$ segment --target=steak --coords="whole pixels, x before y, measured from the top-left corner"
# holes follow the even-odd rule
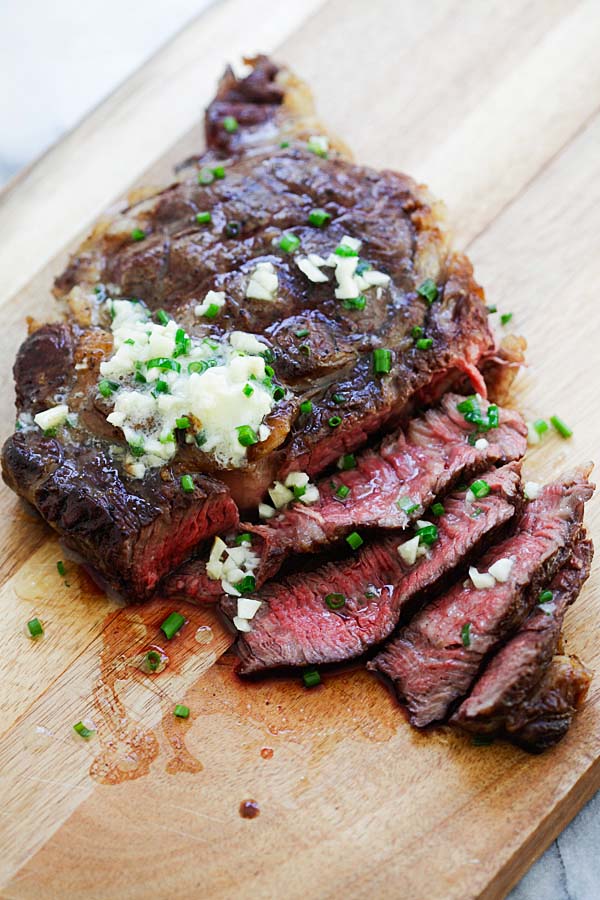
[[[342,538],[354,529],[379,527],[403,529],[420,517],[435,498],[448,491],[452,484],[492,465],[520,459],[526,451],[526,426],[519,413],[504,408],[498,411],[498,426],[479,434],[456,408],[465,397],[446,393],[438,407],[409,422],[406,428],[384,439],[379,448],[367,450],[343,463],[345,468],[334,477],[326,476],[318,481],[319,501],[313,504],[293,503],[264,525],[243,524],[241,528],[253,536],[253,550],[260,555],[260,564],[254,574],[258,587],[273,577],[290,554],[314,552]],[[168,596],[181,596],[203,602],[214,602],[221,596],[220,584],[206,575],[206,559],[198,558],[189,561],[167,579],[160,589]],[[487,419],[489,404],[480,401],[481,414]],[[484,447],[474,446],[473,438],[483,438]],[[347,495],[340,498],[340,489]]]
[[[592,494],[593,487],[588,480],[590,467],[568,474],[543,489],[537,499],[529,503],[514,534],[489,550],[478,563],[478,569],[485,573],[500,561],[512,563],[508,571],[490,587],[477,588],[471,579],[458,584],[419,613],[367,667],[391,680],[399,700],[406,703],[412,724],[421,727],[444,719],[455,702],[466,694],[475,680],[486,657],[515,632],[531,610],[542,587],[568,560],[581,527],[584,504]]]
[[[536,605],[519,630],[491,660],[476,683],[471,693],[452,717],[452,721],[471,731],[494,733],[511,729],[512,720],[519,715],[519,710],[541,681],[557,650],[566,609],[574,602],[589,575],[593,552],[591,541],[580,538],[570,558],[544,589],[552,592],[550,600],[538,606],[539,597],[532,598]]]
[[[555,745],[567,732],[574,716],[585,700],[591,680],[591,672],[574,656],[555,655],[532,694],[519,706],[512,710],[506,722],[506,733],[509,738],[531,752],[539,753]]]
[[[420,404],[433,401],[467,376],[484,397],[486,389],[479,367],[496,354],[480,287],[475,283],[468,259],[450,251],[435,204],[425,189],[404,175],[351,164],[341,145],[322,136],[308,92],[289,72],[260,56],[245,79],[236,79],[228,69],[206,118],[207,152],[182,166],[170,187],[135,191],[129,203],[98,223],[56,282],[55,293],[62,306],[62,322],[33,327],[14,364],[19,429],[3,447],[3,473],[7,484],[35,505],[43,517],[112,584],[133,598],[142,598],[201,541],[236,522],[235,505],[247,513],[255,508],[271,481],[297,469],[316,476],[341,455],[360,447],[374,432],[395,427]],[[99,388],[100,369],[119,355],[111,316],[119,319],[118,301],[135,307],[155,331],[172,317],[181,338],[165,361],[163,352],[152,363],[173,372],[193,349],[228,346],[234,332],[255,336],[274,372],[246,395],[273,392],[259,429],[245,431],[241,463],[228,461],[205,441],[205,423],[184,413],[180,420],[189,423],[160,438],[172,442],[173,453],[137,460],[155,418],[136,409],[136,442],[126,437],[122,418],[111,422],[117,401],[143,397],[148,408],[163,409],[155,370],[136,368]],[[250,295],[251,280],[261,264],[277,288],[267,299]],[[35,415],[68,407],[68,413],[43,433]],[[232,434],[248,427],[243,413],[230,412],[225,424]],[[194,486],[186,497],[176,495],[182,475],[191,477]],[[220,308],[209,301],[212,291],[223,301]],[[230,351],[238,362],[246,351]],[[226,365],[211,358],[207,366]]]
[[[398,552],[402,539],[392,533],[365,546],[354,557],[338,563],[331,562],[313,571],[303,572],[264,586],[255,597],[262,603],[251,623],[251,631],[240,636],[238,651],[241,658],[240,673],[245,674],[282,666],[301,666],[344,661],[361,655],[391,634],[404,609],[424,600],[442,586],[446,579],[512,518],[519,498],[518,464],[512,464],[485,475],[494,491],[480,502],[476,511],[465,502],[465,491],[455,493],[445,500],[445,513],[439,518],[437,539],[426,554],[418,558],[412,565],[402,559]],[[222,601],[221,610],[232,619],[238,601],[229,597]]]

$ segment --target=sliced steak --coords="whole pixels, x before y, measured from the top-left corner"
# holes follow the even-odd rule
[[[261,556],[262,564],[257,580],[260,584],[274,575],[289,553],[310,553],[338,540],[357,528],[384,528],[403,529],[420,517],[437,496],[447,492],[453,484],[498,463],[509,463],[525,455],[527,428],[520,414],[512,410],[499,410],[499,427],[479,435],[485,446],[476,448],[469,440],[478,438],[476,430],[456,409],[463,397],[455,394],[446,394],[438,407],[409,422],[406,428],[386,438],[378,449],[365,451],[356,457],[356,467],[318,481],[320,500],[313,505],[294,503],[266,524],[247,528],[262,540]],[[481,411],[486,418],[489,404],[481,400]],[[350,491],[342,500],[339,489]]]
[[[491,465],[520,459],[526,451],[526,425],[518,412],[507,409],[498,409],[499,426],[479,434],[457,409],[462,395],[446,394],[438,407],[409,422],[406,428],[385,439],[379,448],[362,452],[355,459],[355,467],[318,480],[320,500],[311,506],[296,502],[264,525],[242,524],[241,529],[253,534],[253,549],[260,555],[261,563],[255,574],[258,587],[273,577],[290,554],[314,552],[343,537],[356,528],[377,527],[402,529],[421,516],[435,498],[448,491],[453,484],[487,468]],[[192,559],[165,580],[162,589],[167,596],[182,596],[202,602],[214,602],[221,596],[220,586],[206,575],[206,559]],[[480,406],[483,416],[487,418],[489,404],[482,400]],[[474,446],[474,439],[479,438],[486,446]],[[343,499],[339,495],[340,489],[350,492]]]
[[[537,499],[529,503],[514,534],[489,550],[476,565],[483,574],[501,560],[511,560],[512,566],[505,581],[486,588],[477,588],[470,579],[454,587],[423,610],[369,665],[370,669],[387,677],[392,683],[399,699],[407,705],[411,722],[421,727],[445,718],[454,703],[468,692],[486,657],[520,626],[530,611],[540,589],[565,563],[569,557],[581,526],[584,504],[594,490],[588,480],[590,467],[569,474],[544,488]]]
[[[534,608],[519,630],[492,659],[475,685],[470,695],[461,705],[452,718],[453,722],[471,731],[487,733],[511,732],[513,720],[520,720],[522,707],[538,686],[557,651],[564,616],[568,606],[574,602],[589,575],[593,553],[592,542],[582,537],[575,546],[571,556],[565,565],[543,589],[553,594],[542,606],[538,605],[539,595],[533,598]]]
[[[555,655],[532,694],[510,713],[506,721],[506,734],[512,740],[531,752],[541,752],[555,745],[567,732],[575,714],[584,702],[591,680],[591,672],[574,656]]]
[[[162,576],[179,564],[206,535],[222,532],[237,525],[238,511],[225,486],[216,480],[200,474],[194,476],[194,490],[188,493],[181,490],[178,477],[174,474],[165,479],[157,473],[151,478],[125,486],[111,460],[99,450],[62,444],[59,440],[38,435],[17,433],[4,444],[2,459],[4,477],[10,486],[37,508],[46,521],[59,532],[66,545],[77,552],[115,589],[131,597],[143,599],[151,593]]]
[[[314,571],[304,572],[265,586],[255,597],[263,603],[251,623],[251,631],[241,635],[237,647],[241,658],[240,673],[245,674],[281,666],[300,666],[344,661],[358,656],[390,635],[407,605],[421,601],[441,586],[445,579],[512,518],[519,495],[518,465],[512,464],[486,475],[494,491],[478,504],[477,511],[465,501],[465,492],[454,494],[445,500],[445,513],[437,520],[438,537],[427,553],[412,564],[403,561],[398,552],[402,540],[395,534],[374,541],[351,558],[339,563],[330,563]],[[231,618],[236,614],[237,600],[228,597],[221,604],[222,611]]]
[[[103,494],[105,481],[89,482],[107,466],[118,503],[102,503],[104,530],[123,545],[108,553],[102,544],[80,540],[83,555],[139,598],[173,565],[214,530],[199,523],[232,520],[226,485],[240,509],[253,511],[270,483],[295,469],[317,475],[342,454],[359,447],[375,432],[394,429],[423,401],[432,402],[467,376],[482,395],[487,390],[478,366],[496,353],[481,289],[475,282],[469,260],[449,249],[437,208],[427,191],[405,175],[353,165],[338,144],[306,143],[319,129],[308,90],[286,70],[259,56],[247,78],[237,80],[228,69],[206,119],[207,152],[180,169],[176,181],[163,190],[137,190],[119,212],[103,219],[75,254],[54,287],[65,315],[61,325],[46,325],[26,340],[15,367],[18,418],[26,426],[4,451],[4,477],[14,490],[29,498],[59,532],[66,527],[56,509],[69,507],[80,482],[88,486],[77,497]],[[183,347],[209,339],[222,346],[234,330],[260,336],[271,356],[277,390],[273,406],[239,466],[193,440],[193,433],[175,435],[176,455],[159,468],[161,453],[146,465],[132,462],[122,426],[106,422],[124,389],[140,409],[139,394],[158,409],[161,401],[142,372],[128,372],[99,396],[99,365],[113,355],[112,300],[133,299],[145,305],[157,326],[169,314],[183,330]],[[40,493],[21,486],[20,470],[30,453],[34,468],[42,434],[31,416],[60,403],[78,418],[58,425],[53,439],[71,474],[55,483],[53,508],[39,502]],[[312,281],[298,265],[299,254],[328,258],[347,235],[360,242],[361,294],[352,304],[330,266],[326,281]],[[165,565],[147,575],[131,577],[128,529],[121,526],[122,506],[138,495],[153,508],[146,565],[160,559]],[[174,505],[183,505],[197,525],[173,555],[157,544],[169,525],[156,523]],[[250,277],[260,262],[272,265],[277,277],[277,291],[270,300],[247,297]],[[222,502],[222,514],[204,516],[205,490],[177,500],[169,493],[182,472],[194,476],[211,496],[211,511]],[[195,312],[210,291],[225,293],[224,305],[210,316]],[[296,251],[280,241],[290,231],[300,242]],[[308,218],[314,210],[324,210],[327,218],[316,223]],[[383,367],[375,365],[376,351],[386,351]],[[381,282],[371,286],[365,273],[371,271]],[[301,403],[311,400],[311,414],[301,412]],[[151,419],[138,423],[140,438]],[[176,345],[167,367],[175,365]],[[84,471],[89,459],[100,461]],[[185,427],[202,429],[202,421]]]

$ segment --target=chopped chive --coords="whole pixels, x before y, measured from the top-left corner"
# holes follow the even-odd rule
[[[210,211],[203,211],[196,214],[196,222],[199,224],[207,224],[211,223],[212,216]]]
[[[134,346],[135,344],[135,340],[131,338],[124,340],[124,344],[131,345],[129,346]]]
[[[218,314],[221,307],[217,304],[211,303],[207,308],[202,314],[203,317],[210,319],[215,318]]]
[[[30,638],[36,638],[41,636],[44,634],[44,630],[42,624],[39,619],[36,617],[27,622],[27,627],[29,634]]]
[[[336,415],[329,418],[328,423],[330,427],[334,428],[338,427],[341,423],[342,421],[341,417],[340,417]]]
[[[348,298],[342,301],[343,308],[350,309],[362,310],[365,308],[367,301],[365,295],[360,295],[355,298]]]
[[[206,185],[210,184],[214,181],[215,177],[213,171],[208,168],[204,167],[198,172],[197,179],[198,183],[202,185]]]
[[[165,394],[169,393],[169,386],[167,382],[159,378],[154,385],[154,393],[161,393]]]
[[[426,350],[430,349],[433,345],[433,338],[421,338],[417,340],[415,345],[417,349],[422,350]]]
[[[156,310],[156,318],[159,324],[166,326],[169,321],[169,317],[167,313],[162,309]]]
[[[442,503],[436,501],[431,507],[431,511],[433,515],[437,517],[441,516],[445,513],[445,509]]]
[[[56,427],[52,427],[50,428],[44,429],[43,433],[44,437],[48,437],[47,438],[56,436],[58,432],[58,428]]]
[[[347,485],[341,484],[337,489],[335,493],[336,497],[343,500],[347,498],[351,492],[351,490]]]
[[[279,145],[282,149],[288,148],[290,146],[290,142],[286,140],[282,141],[281,141]]]
[[[295,499],[300,499],[306,492],[306,487],[304,484],[303,486],[299,485],[294,485],[292,489]]]
[[[303,328],[296,331],[295,332],[295,336],[299,338],[301,338],[305,337],[309,335],[309,329],[307,328]]]
[[[357,464],[356,462],[356,458],[354,454],[344,454],[338,461],[338,467],[342,470],[350,470],[355,468]]]
[[[273,368],[269,365],[265,365],[265,372],[268,376],[272,378],[275,374],[275,372]]]
[[[89,739],[95,732],[95,729],[91,729],[85,726],[83,722],[79,721],[73,727],[74,731],[81,737],[85,739]]]
[[[213,168],[212,171],[214,178],[219,180],[224,179],[226,175],[225,168],[222,164]]]
[[[181,371],[181,367],[180,363],[173,359],[164,357],[160,357],[154,358],[146,362],[146,369],[157,368],[166,371],[172,371],[178,373]]]
[[[236,536],[235,540],[235,544],[239,546],[244,543],[252,543],[252,535],[247,532],[240,534]]]
[[[471,643],[471,624],[470,622],[463,625],[461,629],[461,637],[462,643],[465,648],[469,647]]]
[[[341,244],[334,249],[334,254],[344,258],[358,257],[358,251],[352,248],[345,244]]]
[[[174,443],[175,441],[175,437],[173,433],[174,432],[169,432],[169,433],[165,435],[161,435],[159,438],[159,442],[162,444]]]
[[[431,546],[438,538],[438,528],[432,524],[417,529],[414,535],[419,537],[419,543],[425,544],[427,546]]]
[[[146,237],[146,232],[139,228],[134,228],[131,233],[131,239],[135,242],[143,241]]]
[[[424,328],[421,326],[413,326],[411,330],[411,336],[415,339],[422,337],[424,333]]]
[[[533,427],[537,434],[541,436],[550,429],[546,421],[542,419],[538,419],[533,422]]]
[[[188,374],[197,373],[202,373],[207,370],[208,366],[206,362],[202,360],[194,361],[188,364]]]
[[[241,229],[241,224],[237,221],[231,221],[226,224],[225,228],[225,232],[228,237],[236,237],[240,235]]]
[[[347,399],[345,395],[338,393],[334,393],[332,396],[333,403],[334,402],[339,405],[345,403]]]
[[[176,428],[181,429],[186,429],[190,426],[190,422],[189,417],[183,416],[176,419]]]
[[[236,430],[238,434],[238,440],[241,445],[245,447],[251,446],[259,442],[259,438],[256,432],[248,425],[237,426]]]
[[[538,604],[544,604],[553,601],[553,591],[549,590],[543,590],[539,595],[538,600]]]
[[[363,545],[364,541],[362,537],[356,532],[353,532],[346,537],[346,541],[351,548],[351,549],[356,550]]]
[[[190,493],[194,492],[195,487],[193,479],[191,475],[187,474],[181,476],[180,482],[182,490],[186,493]]]
[[[489,484],[485,480],[479,479],[471,483],[470,490],[477,499],[483,498],[489,495],[491,491]]]
[[[178,633],[185,623],[185,617],[177,612],[175,611],[170,613],[168,617],[164,620],[160,626],[160,629],[164,634],[167,639],[171,639]]]
[[[378,348],[373,351],[373,365],[375,374],[380,375],[387,374],[390,372],[392,363],[392,354],[391,350],[383,348]]]
[[[499,410],[497,404],[491,404],[488,406],[487,419],[487,428],[491,429],[493,428],[497,428],[499,424]]]
[[[344,595],[340,593],[331,593],[325,596],[325,601],[326,605],[331,609],[336,610],[341,608],[345,605],[346,599]]]
[[[301,242],[299,237],[291,232],[284,232],[279,241],[279,248],[285,252],[288,253],[294,252],[299,247]]]
[[[138,370],[135,374],[134,379],[135,382],[140,383],[147,383],[147,380],[145,376]]]
[[[316,669],[308,669],[303,674],[303,683],[306,688],[311,688],[316,686],[321,683],[321,679],[319,673]]]
[[[458,403],[456,409],[462,414],[477,412],[480,416],[480,409],[478,400],[475,395],[471,395]]]
[[[328,141],[326,137],[318,135],[313,137],[307,141],[307,149],[316,155],[323,158],[328,158]]]
[[[59,560],[56,565],[58,573],[63,578],[66,574],[66,568],[64,562],[61,560]]]
[[[396,501],[396,505],[408,516],[409,516],[419,509],[419,504],[414,502],[409,496],[405,496],[400,498]]]
[[[302,344],[298,346],[298,350],[303,353],[307,355],[311,355],[311,347],[306,344]]]
[[[285,396],[285,389],[280,385],[276,385],[273,390],[273,398],[277,401],[282,400]]]
[[[231,134],[236,132],[238,130],[239,124],[237,120],[234,116],[229,115],[225,116],[222,122],[224,128],[226,132]]]
[[[491,314],[496,313],[497,311],[497,306],[493,305],[488,305],[486,308],[488,313]]]
[[[115,391],[119,389],[120,385],[118,383],[104,379],[98,383],[98,390],[101,395],[106,398],[110,397]]]
[[[146,668],[151,672],[155,672],[158,668],[161,662],[161,655],[157,651],[151,650],[146,653],[144,661]]]
[[[501,314],[500,319],[501,325],[506,325],[512,319],[513,315],[513,313],[504,313],[506,314]]]
[[[235,586],[243,595],[247,593],[253,593],[256,589],[256,581],[254,575],[247,574]]]
[[[435,282],[431,279],[426,279],[417,289],[417,293],[427,301],[430,305],[437,299],[439,291]]]
[[[562,437],[566,439],[572,436],[573,432],[558,416],[554,415],[550,417],[550,421],[552,425],[559,434]]]
[[[245,396],[248,397],[252,396],[254,392],[254,388],[248,383],[247,382],[242,391]]]
[[[308,400],[304,401],[300,404],[300,412],[303,414],[309,414],[313,411],[313,406],[312,401]]]
[[[131,454],[135,457],[138,458],[144,455],[145,451],[143,441],[140,439],[139,443],[134,443],[130,442],[128,446]]]
[[[197,447],[201,447],[205,444],[207,440],[206,436],[202,430],[195,435],[195,440]]]
[[[190,714],[190,709],[185,705],[177,704],[174,709],[174,715],[179,718],[187,719]]]
[[[328,223],[331,219],[331,214],[321,208],[317,208],[310,211],[308,218],[310,224],[317,227],[322,227]]]

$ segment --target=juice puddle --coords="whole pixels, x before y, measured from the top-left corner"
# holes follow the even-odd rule
[[[176,609],[187,618],[183,628],[169,641],[161,631],[159,626],[173,610],[173,602],[160,599],[118,610],[107,617],[102,634],[103,646],[100,658],[100,673],[93,688],[92,699],[100,749],[90,768],[90,775],[102,784],[116,784],[145,776],[164,750],[167,756],[165,769],[168,774],[202,772],[203,764],[188,750],[186,736],[197,717],[193,712],[187,720],[174,715],[175,705],[185,700],[187,690],[186,675],[193,681],[215,660],[216,641],[212,628],[206,624],[207,613],[201,609],[179,602]],[[160,721],[157,720],[156,700],[160,706]]]

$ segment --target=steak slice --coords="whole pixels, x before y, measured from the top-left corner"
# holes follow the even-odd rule
[[[273,576],[290,553],[311,553],[342,538],[355,528],[382,528],[403,529],[422,516],[436,497],[447,492],[453,484],[498,463],[506,463],[519,459],[525,454],[527,429],[520,413],[506,409],[499,410],[499,427],[482,434],[486,446],[480,449],[468,442],[478,434],[457,409],[457,405],[464,397],[451,393],[445,395],[438,407],[409,422],[406,428],[386,438],[378,449],[365,451],[356,457],[356,467],[318,481],[320,500],[309,506],[296,501],[265,525],[247,527],[248,531],[259,536],[263,543],[257,582],[262,583]],[[351,492],[342,501],[338,495],[340,487]],[[481,411],[485,417],[490,405],[481,400]],[[409,514],[403,500],[410,501]]]
[[[512,464],[486,475],[494,491],[479,504],[477,514],[465,501],[465,492],[455,493],[445,500],[445,514],[438,519],[438,538],[427,553],[411,565],[401,559],[397,548],[402,541],[394,533],[367,545],[352,558],[339,563],[329,563],[313,571],[300,573],[264,587],[255,597],[263,602],[251,623],[251,631],[241,635],[237,645],[241,659],[240,672],[245,674],[282,666],[300,666],[344,661],[358,656],[390,635],[397,624],[403,609],[429,596],[461,565],[512,518],[519,496],[518,465]],[[236,614],[237,600],[228,597],[222,601],[221,610],[231,618]],[[341,608],[331,610],[325,598],[332,595],[343,595],[345,602]]]
[[[513,723],[521,721],[522,709],[537,688],[557,651],[565,611],[575,600],[589,575],[593,553],[593,546],[590,540],[580,538],[566,564],[544,588],[552,592],[551,601],[537,606],[538,597],[533,597],[534,608],[519,630],[492,659],[475,685],[470,695],[461,705],[450,720],[473,732],[496,733],[503,731],[513,733]],[[550,731],[558,740],[556,728]]]
[[[215,479],[199,474],[194,476],[193,492],[183,492],[175,473],[166,479],[157,475],[126,487],[112,461],[99,450],[63,444],[56,439],[37,435],[17,433],[4,444],[2,461],[6,482],[37,509],[48,523],[59,532],[65,544],[77,553],[117,590],[131,597],[143,599],[151,594],[162,576],[180,563],[207,534],[215,534],[236,526],[238,522],[238,511],[225,486]]]
[[[137,190],[121,208],[99,222],[54,284],[64,321],[32,328],[14,368],[20,433],[10,438],[3,455],[3,478],[114,584],[140,599],[200,542],[235,520],[226,485],[239,508],[253,511],[270,483],[297,469],[317,476],[341,454],[362,446],[373,433],[397,427],[420,403],[433,401],[467,376],[482,395],[486,390],[479,367],[496,352],[481,291],[467,258],[450,250],[435,203],[424,188],[405,175],[353,165],[338,142],[311,141],[321,130],[307,89],[285,69],[260,56],[245,79],[236,79],[228,69],[206,119],[207,152],[182,167],[168,188]],[[260,337],[274,369],[273,404],[239,466],[193,440],[203,422],[192,422],[171,441],[175,454],[165,462],[133,462],[123,428],[108,422],[117,398],[139,396],[160,407],[153,381],[140,372],[117,375],[118,381],[99,392],[99,368],[115,351],[111,321],[115,299],[141,302],[154,327],[171,315],[190,346],[228,344],[234,330]],[[37,470],[43,435],[32,417],[57,405],[68,407],[70,417],[55,428],[53,452],[61,458],[61,478],[52,476],[52,502],[21,479],[23,469]],[[324,281],[312,281],[298,265],[300,255],[335,259],[346,235],[360,243],[361,294],[350,303],[330,265]],[[270,264],[277,277],[277,291],[270,301],[246,296],[258,263]],[[210,291],[225,293],[224,305],[211,317],[196,312]],[[197,489],[185,498],[174,497],[181,474],[193,476]],[[163,545],[165,535],[182,514],[185,539]],[[77,528],[62,514],[77,500]],[[300,241],[297,251],[280,242],[289,231]],[[330,217],[319,226],[308,219],[316,208]],[[132,536],[145,529],[141,551],[131,549]],[[235,115],[239,127],[228,132],[222,114]],[[386,351],[383,368],[374,364],[376,351]],[[232,413],[231,431],[246,424]],[[102,526],[81,525],[95,520],[100,507]],[[368,283],[368,272],[380,279],[378,285]],[[154,419],[141,421],[138,435]],[[300,409],[310,399],[310,415]],[[123,510],[131,504],[132,523]]]
[[[477,565],[483,573],[500,560],[512,560],[512,567],[506,581],[487,588],[476,588],[471,580],[458,584],[423,610],[367,667],[385,676],[391,681],[399,699],[407,705],[412,724],[422,727],[445,718],[453,704],[468,692],[485,658],[520,626],[529,612],[541,587],[563,566],[569,557],[581,526],[584,504],[594,492],[588,478],[591,467],[577,470],[546,486],[537,499],[528,504],[515,533],[487,552]]]
[[[253,550],[260,555],[260,564],[254,574],[258,587],[273,577],[290,554],[314,552],[346,535],[354,529],[365,527],[406,528],[411,521],[420,518],[435,497],[448,491],[453,484],[498,463],[507,463],[521,458],[526,450],[526,426],[519,412],[499,408],[499,426],[479,435],[487,446],[477,448],[471,442],[478,434],[456,407],[464,396],[446,393],[437,407],[410,421],[406,428],[384,439],[379,448],[365,451],[356,456],[354,468],[323,478],[317,483],[321,499],[309,506],[294,502],[265,525],[241,524],[242,530],[253,535]],[[220,583],[208,578],[205,558],[191,559],[165,580],[160,589],[168,596],[181,596],[203,602],[215,602],[221,595]],[[397,502],[409,498],[412,509],[409,514]],[[346,498],[340,499],[337,493],[342,486],[350,491]],[[487,416],[489,404],[482,400],[480,406],[483,417]]]

